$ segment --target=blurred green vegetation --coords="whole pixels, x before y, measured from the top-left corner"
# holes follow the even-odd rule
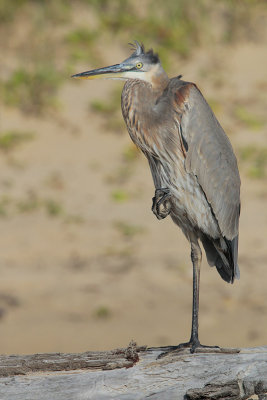
[[[70,22],[73,10],[81,7],[91,9],[98,21],[98,29],[93,32],[83,26],[75,29],[66,36],[67,41],[71,44],[86,46],[90,45],[96,38],[105,33],[121,35],[126,39],[138,39],[156,43],[158,48],[167,48],[176,51],[182,55],[190,54],[190,47],[197,45],[203,40],[208,40],[212,39],[213,24],[211,22],[215,12],[220,15],[225,28],[221,34],[221,40],[233,40],[239,35],[239,31],[251,37],[251,16],[256,7],[263,7],[267,4],[265,0],[219,0],[215,2],[211,0],[164,0],[145,0],[141,3],[130,0],[78,0],[74,2],[70,0],[0,0],[0,23],[11,23],[17,15],[30,8],[39,16],[39,20],[51,18],[62,23]]]
[[[9,22],[14,18],[18,11],[20,7],[24,5],[26,2],[26,0],[14,0],[10,1],[6,0],[1,0],[0,3],[0,21],[1,23],[5,23]]]
[[[114,224],[114,226],[118,231],[121,235],[127,238],[132,238],[137,235],[141,233],[144,233],[144,228],[140,226],[136,225],[123,221],[115,221]]]
[[[50,65],[43,65],[38,67],[33,71],[29,71],[22,67],[15,70],[11,75],[8,80],[2,83],[2,97],[4,102],[8,105],[14,106],[25,112],[29,112],[38,114],[42,112],[43,110],[56,105],[56,92],[62,80],[56,70]]]
[[[14,47],[17,57],[15,64],[0,82],[0,89],[2,101],[10,106],[20,108],[23,112],[40,113],[58,106],[56,98],[60,85],[68,79],[70,71],[74,71],[76,62],[89,62],[92,66],[105,64],[105,53],[101,49],[115,41],[124,45],[136,39],[156,49],[160,54],[164,67],[168,69],[174,56],[190,57],[197,47],[206,43],[215,44],[234,41],[241,38],[252,39],[257,35],[253,17],[257,10],[266,7],[266,0],[219,0],[215,2],[211,0],[145,0],[141,3],[132,0],[69,0],[0,0],[0,19],[2,37],[7,37],[0,47],[5,53],[5,45],[17,30],[19,18],[27,22],[28,26],[18,48]],[[97,100],[90,105],[92,110],[109,114],[108,128],[114,131],[120,131],[123,125],[117,115],[119,97],[115,91],[107,101]],[[76,11],[85,14],[85,18],[80,22],[75,19]],[[215,21],[219,21],[220,28],[218,31]],[[88,24],[84,23],[88,13]]]
[[[111,196],[112,200],[115,202],[120,203],[128,201],[129,197],[129,195],[125,190],[121,189],[116,189],[112,191]]]
[[[34,138],[34,134],[30,132],[23,132],[15,130],[10,130],[12,131],[0,132],[0,151],[7,153],[14,149],[19,145],[23,143],[31,140]]]
[[[264,120],[258,116],[249,111],[245,107],[241,106],[237,106],[234,110],[234,116],[245,126],[249,129],[253,130],[257,130],[261,129],[264,125]]]
[[[35,212],[45,212],[49,217],[58,218],[63,222],[69,224],[80,224],[84,222],[84,218],[80,215],[75,213],[69,213],[65,211],[63,203],[54,198],[43,198],[35,193],[35,192],[31,190],[26,192],[23,197],[19,198],[4,194],[0,198],[0,217],[11,217],[17,214],[27,214]]]
[[[93,64],[101,64],[102,58],[96,48],[95,43],[97,39],[97,32],[84,27],[80,27],[76,29],[69,32],[65,37],[65,41],[67,45],[69,54],[70,61],[72,62],[85,61],[90,62]]]
[[[118,107],[118,103],[116,102],[112,102],[112,101],[111,97],[109,100],[105,101],[97,100],[93,100],[90,105],[91,110],[101,113],[105,114],[111,114],[116,111]]]
[[[240,149],[239,152],[240,161],[244,164],[245,170],[248,176],[252,178],[259,179],[266,178],[267,174],[267,147],[245,146]]]
[[[100,16],[102,30],[108,30],[118,35],[122,33],[130,38],[134,38],[140,41],[145,40],[153,45],[157,43],[157,48],[160,52],[163,63],[167,63],[167,53],[170,49],[177,52],[183,56],[188,56],[190,52],[190,46],[198,44],[205,14],[204,1],[201,0],[197,2],[188,0],[167,0],[164,2],[157,0],[143,2],[143,9],[141,13],[133,1],[127,1],[119,0],[114,2],[103,2],[102,9],[103,11]],[[191,14],[193,8],[198,16],[197,23]]]
[[[106,319],[112,316],[110,315],[112,314],[110,309],[106,306],[102,305],[103,306],[100,306],[96,309],[94,313],[95,317],[99,318],[100,319]]]
[[[41,205],[41,204],[40,200],[35,193],[31,191],[31,192],[28,193],[26,197],[18,201],[17,202],[16,207],[17,205],[17,210],[21,213],[27,213],[32,212],[38,209]]]
[[[55,1],[51,0],[0,0],[0,23],[9,23],[13,21],[16,17],[18,13],[22,13],[24,8],[30,8],[35,10],[33,11],[42,17],[40,18],[49,18],[53,20],[53,21],[64,22],[69,19],[70,7],[71,1],[65,0],[59,0]]]
[[[24,112],[39,115],[58,107],[57,93],[62,84],[67,82],[77,63],[89,63],[92,67],[105,65],[105,55],[104,46],[109,46],[114,40],[124,45],[136,39],[156,49],[160,54],[164,67],[168,68],[175,57],[190,57],[199,46],[207,44],[232,43],[239,39],[254,40],[258,30],[253,27],[253,16],[257,10],[266,9],[267,3],[263,0],[197,0],[145,0],[141,3],[130,0],[77,0],[73,2],[69,0],[0,0],[0,20],[2,37],[7,37],[0,45],[3,54],[9,51],[9,36],[15,32],[19,18],[27,22],[28,26],[17,48],[11,40],[11,65],[7,64],[5,73],[0,78],[0,86],[1,102]],[[96,98],[89,106],[90,110],[103,115],[104,130],[117,133],[124,132],[125,128],[120,109],[121,88],[119,84],[104,100]],[[248,175],[253,178],[262,178],[266,176],[266,148],[246,147],[240,149],[240,158],[246,169]],[[67,216],[61,204],[52,199],[40,201],[33,197],[21,201],[17,205],[18,212],[28,212],[41,207],[51,216],[60,216],[71,222],[80,221],[80,216]],[[124,151],[120,168],[108,177],[109,182],[120,185],[126,183],[134,168],[134,163],[139,153],[135,147],[131,146]],[[247,129],[255,131],[262,129],[264,125],[264,119],[243,105],[233,107],[233,117]],[[8,154],[23,143],[33,139],[34,135],[30,132],[8,131],[0,133],[0,151]],[[128,201],[130,196],[126,188],[115,189],[110,193],[113,201],[119,203]],[[94,24],[86,23],[73,18],[77,10],[82,13],[88,13]],[[216,114],[222,111],[222,104],[215,98],[209,101]],[[0,205],[0,215],[6,215],[9,201],[2,198]],[[57,188],[62,187],[62,183],[57,177],[46,184]],[[215,21],[219,21],[220,29],[216,29]]]
[[[46,199],[44,202],[44,206],[48,215],[54,217],[63,214],[63,208],[62,204],[61,204],[57,201],[53,199]]]

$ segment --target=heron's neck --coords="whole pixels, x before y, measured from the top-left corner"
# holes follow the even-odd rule
[[[152,86],[153,91],[156,92],[162,93],[163,91],[167,86],[169,82],[169,79],[166,73],[162,67],[157,65],[149,71],[146,75],[147,82],[151,84]]]
[[[136,145],[145,153],[149,153],[153,147],[156,140],[155,135],[157,131],[153,128],[162,123],[162,121],[165,117],[165,108],[163,113],[158,105],[162,103],[165,104],[164,97],[164,91],[167,85],[166,84],[156,88],[153,88],[151,84],[147,82],[139,80],[128,80],[123,88],[122,97],[122,113],[131,138]]]
[[[162,95],[170,80],[164,72],[165,76],[160,77],[156,77],[151,83],[146,81],[138,80],[128,80],[125,84],[122,94],[122,109],[124,117],[125,118],[129,117],[129,114],[135,113],[138,118],[140,122],[144,122],[148,123],[150,119],[155,118],[156,106],[158,100]]]

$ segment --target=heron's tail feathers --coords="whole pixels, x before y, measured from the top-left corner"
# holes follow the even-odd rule
[[[235,278],[239,280],[240,274],[237,262],[238,252],[238,235],[233,240],[229,240],[222,236],[220,239],[214,239],[207,236],[202,237],[202,241],[206,254],[208,262],[210,266],[216,266],[217,270],[220,275],[226,282],[233,283]]]

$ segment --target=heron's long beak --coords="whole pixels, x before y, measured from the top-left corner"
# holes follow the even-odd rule
[[[133,68],[132,66],[128,66],[124,64],[117,64],[110,66],[106,67],[84,72],[78,74],[72,75],[73,78],[84,79],[96,79],[100,78],[117,79],[121,79],[125,77],[125,73]]]

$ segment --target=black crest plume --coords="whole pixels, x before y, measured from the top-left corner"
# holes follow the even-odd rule
[[[132,55],[137,57],[140,56],[144,56],[153,64],[155,64],[159,62],[159,59],[158,54],[154,53],[153,50],[154,49],[151,49],[146,52],[143,44],[141,42],[141,44],[137,41],[135,39],[134,43],[129,43],[130,46],[134,52]]]

